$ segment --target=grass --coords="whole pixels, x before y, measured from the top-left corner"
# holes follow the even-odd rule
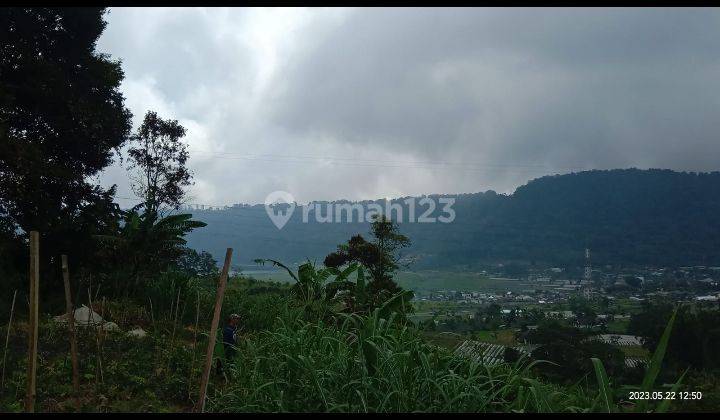
[[[533,378],[528,364],[483,366],[457,356],[445,348],[428,345],[416,331],[375,315],[365,318],[354,317],[346,318],[338,326],[330,326],[323,323],[281,320],[272,331],[265,331],[248,338],[239,347],[239,358],[233,370],[231,384],[215,393],[210,404],[213,411],[228,412],[505,412],[515,411],[548,412],[581,411],[594,397],[578,387],[565,388],[543,383]]]
[[[259,281],[265,282],[288,283],[294,283],[294,281],[290,275],[284,270],[245,270],[241,273],[245,276],[249,276]]]
[[[82,405],[83,412],[186,412],[191,410],[197,397],[199,378],[207,344],[207,331],[214,303],[213,283],[211,279],[183,283],[179,278],[159,277],[158,283],[147,289],[154,303],[152,315],[149,300],[146,304],[130,301],[107,301],[106,308],[95,307],[96,313],[104,312],[105,319],[115,322],[123,332],[105,332],[101,334],[100,364],[93,330],[87,327],[78,328]],[[74,412],[67,328],[54,322],[46,314],[40,324],[36,412]],[[286,288],[236,276],[230,282],[223,308],[224,314],[235,312],[243,315],[244,331],[252,332],[270,328],[279,311]],[[0,412],[18,412],[23,410],[23,399],[25,395],[27,352],[27,323],[15,321],[10,337],[5,386],[0,392]],[[204,309],[200,313],[200,326],[195,347],[195,307],[199,295]],[[131,338],[124,334],[139,325],[149,334],[141,339]],[[223,379],[212,373],[210,392],[217,386],[222,386]],[[182,284],[179,303],[177,299],[177,288]]]
[[[473,333],[475,339],[485,342],[493,344],[498,344],[508,346],[513,346],[517,344],[515,337],[515,334],[513,330],[498,330],[496,331],[480,331]]]
[[[517,343],[514,331],[510,330],[498,330],[494,331],[475,331],[469,334],[461,334],[449,332],[437,331],[423,331],[422,336],[428,342],[450,350],[453,350],[464,341],[469,339],[494,344],[498,344],[506,346],[515,346]]]
[[[659,388],[655,383],[659,375],[677,313],[677,307],[671,317],[648,364],[647,368],[640,387],[632,387],[632,389],[638,389],[642,392],[649,393]],[[593,357],[591,360],[595,371],[599,392],[599,398],[595,400],[592,409],[599,407],[600,411],[610,413],[619,411],[615,399],[618,390],[613,389],[613,384],[607,375],[601,360]],[[632,411],[640,413],[652,412],[663,413],[669,410],[672,399],[661,399],[651,408],[651,398],[641,399],[632,405]],[[680,388],[682,382],[688,370],[686,370],[668,390],[671,393],[676,393]]]
[[[191,371],[190,360],[194,350],[189,344],[190,332],[184,329],[178,332],[178,339],[171,345],[170,324],[163,324],[163,330],[152,331],[147,337],[140,339],[129,338],[122,332],[107,332],[102,334],[101,360],[102,370],[96,356],[95,334],[91,328],[78,328],[78,334],[82,412],[97,412],[125,411],[134,412],[179,412],[188,411],[192,405],[189,397],[197,391],[188,385],[189,377],[198,378],[200,373],[198,363]],[[40,324],[36,412],[71,412],[75,411],[71,380],[71,367],[68,352],[67,328],[46,318]],[[0,412],[22,411],[26,380],[25,374],[27,339],[27,324],[18,323],[11,340],[12,357],[8,358],[8,377],[0,399]],[[202,345],[196,349],[198,357],[206,345]],[[121,325],[126,330],[129,325]]]
[[[626,334],[627,332],[630,321],[630,319],[615,319],[607,323],[608,332],[618,334]]]
[[[533,365],[525,361],[494,366],[483,366],[454,354],[453,349],[467,337],[461,335],[419,331],[410,323],[401,322],[395,314],[376,311],[369,316],[335,314],[334,320],[303,320],[287,295],[288,288],[244,278],[235,278],[228,289],[223,311],[241,313],[243,328],[236,361],[227,370],[229,381],[212,373],[207,410],[219,412],[522,412],[580,412],[610,409],[617,412],[622,409],[601,382],[599,388],[577,385],[564,386],[544,382],[537,377]],[[150,319],[147,306],[109,301],[105,317],[117,323],[123,331],[141,324],[150,335],[144,339],[130,339],[122,333],[106,333],[101,348],[102,372],[97,365],[95,336],[87,329],[82,330],[80,341],[82,396],[83,411],[181,412],[190,410],[196,400],[197,384],[207,340],[207,314],[202,319],[197,346],[193,346],[194,311],[184,309],[193,307],[197,291],[208,291],[211,282],[201,284],[189,283],[192,289],[181,293],[179,316],[177,298],[173,312],[171,297],[177,296],[176,289],[159,286],[153,289],[155,299],[154,320]],[[53,323],[45,316],[40,328],[37,412],[74,412],[66,330]],[[0,398],[0,411],[21,411],[25,387],[25,353],[27,338],[24,325],[17,323],[11,337],[7,383]],[[480,340],[509,345],[514,343],[513,331],[480,332]],[[167,280],[166,285],[176,287],[180,282]]]
[[[626,357],[646,358],[650,355],[649,351],[641,346],[619,346],[620,349]]]
[[[428,331],[422,331],[422,336],[427,342],[452,351],[467,338],[462,335],[450,332]]]

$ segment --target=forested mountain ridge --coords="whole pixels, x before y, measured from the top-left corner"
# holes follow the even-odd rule
[[[529,181],[510,195],[489,192],[454,195],[430,195],[435,198],[444,196],[457,198],[453,206],[457,218],[451,223],[401,223],[400,228],[413,242],[404,254],[414,259],[413,267],[426,268],[509,261],[522,261],[552,264],[577,264],[582,262],[585,246],[592,248],[593,264],[720,265],[720,172],[699,173],[654,169],[618,169],[614,170],[597,170],[543,177]],[[270,222],[263,205],[239,205],[229,209],[209,211],[193,210],[195,217],[208,223],[206,228],[197,230],[189,235],[189,245],[212,253],[218,258],[227,245],[236,248],[244,265],[256,258],[271,255],[292,263],[309,258],[321,262],[323,257],[355,233],[368,233],[368,223],[317,223],[311,212],[308,223],[302,223],[302,209],[296,208],[290,220],[281,231]],[[403,206],[404,215],[408,210],[404,197],[390,201]],[[384,200],[360,202],[365,206],[373,202],[383,205]],[[441,216],[441,204],[431,216]],[[415,212],[420,215],[426,206]]]

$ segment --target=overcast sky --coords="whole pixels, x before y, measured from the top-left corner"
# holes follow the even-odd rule
[[[433,193],[454,193],[492,190],[511,193],[517,186],[542,175],[592,169],[655,167],[697,171],[719,170],[720,159],[720,9],[178,9],[112,8],[97,49],[121,60],[126,77],[121,87],[137,126],[148,109],[156,110],[162,117],[177,119],[186,127],[195,181],[189,202],[218,205],[263,202],[267,194],[275,190],[289,191],[297,200],[364,199]],[[101,175],[103,184],[119,184],[119,197],[130,197],[124,170],[116,165]]]

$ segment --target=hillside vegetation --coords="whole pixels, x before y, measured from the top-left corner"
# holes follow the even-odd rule
[[[336,282],[315,282],[316,276],[305,278],[291,287],[239,277],[231,278],[223,306],[223,318],[234,311],[244,319],[237,346],[238,354],[222,375],[212,371],[206,411],[219,412],[597,412],[636,410],[635,405],[622,402],[627,392],[602,390],[609,385],[607,377],[590,378],[582,383],[565,385],[549,383],[536,373],[543,362],[520,361],[491,366],[480,364],[424,340],[420,332],[405,319],[402,292],[369,312],[347,313],[322,291]],[[79,402],[81,412],[188,412],[196,404],[201,370],[207,343],[207,329],[214,286],[212,279],[194,279],[172,272],[151,283],[154,306],[131,302],[98,302],[94,307],[120,328],[116,332],[81,328],[79,336],[81,391]],[[66,327],[45,316],[41,324],[38,376],[38,412],[72,412],[76,410],[71,383],[71,370]],[[25,388],[27,324],[20,322],[11,330],[5,380],[0,398],[0,411],[21,411]],[[127,331],[138,326],[147,330],[147,337],[127,337]],[[664,410],[670,407],[651,405],[645,410]],[[216,344],[216,356],[223,357],[223,346]],[[197,301],[203,310],[194,312]]]
[[[537,178],[520,187],[511,196],[491,192],[457,195],[454,207],[457,216],[452,223],[401,223],[403,232],[414,240],[404,255],[416,258],[412,267],[419,269],[466,265],[482,262],[518,261],[553,264],[575,264],[583,261],[585,247],[591,247],[595,264],[720,265],[720,172],[690,173],[667,170],[618,169],[575,173]],[[237,263],[247,264],[259,256],[272,255],[287,262],[300,262],[308,258],[320,260],[346,238],[356,233],[369,231],[369,223],[317,223],[312,215],[307,223],[302,223],[302,211],[296,208],[289,222],[280,231],[270,222],[263,205],[239,205],[225,210],[193,210],[194,217],[207,223],[207,228],[192,232],[188,237],[189,246],[220,256],[226,243],[241,251]],[[409,213],[404,198],[391,201],[404,206],[404,215]],[[431,216],[441,215],[440,205]],[[365,207],[372,201],[361,202]]]

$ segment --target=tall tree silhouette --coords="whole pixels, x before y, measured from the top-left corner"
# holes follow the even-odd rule
[[[185,196],[184,188],[192,184],[192,175],[186,166],[188,156],[187,147],[180,139],[185,136],[186,130],[175,120],[167,120],[160,118],[155,111],[148,111],[136,134],[132,136],[132,146],[128,152],[131,164],[130,169],[134,171],[132,189],[144,201],[143,205],[148,214],[155,214],[169,207],[177,209]]]
[[[373,221],[371,227],[371,233],[374,239],[372,242],[368,242],[360,235],[355,235],[345,244],[339,245],[337,251],[327,255],[324,261],[324,266],[336,268],[352,262],[360,263],[367,268],[371,275],[372,279],[369,285],[370,292],[376,295],[385,292],[392,294],[401,290],[392,278],[399,267],[400,257],[399,251],[410,245],[410,240],[404,235],[399,233],[398,224],[383,215],[379,215]]]
[[[118,88],[124,76],[119,62],[95,51],[96,42],[105,28],[104,8],[1,8],[0,13],[0,217],[5,228],[2,239],[7,245],[18,231],[40,230],[43,246],[43,263],[60,252],[84,246],[91,241],[90,237],[115,221],[117,206],[112,203],[114,188],[104,189],[90,180],[113,161],[113,152],[123,145],[131,129],[131,113],[124,107],[124,99]]]

